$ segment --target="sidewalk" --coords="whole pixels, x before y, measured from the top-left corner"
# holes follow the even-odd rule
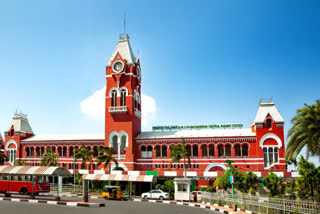
[[[222,207],[217,205],[213,205],[196,202],[182,202],[170,200],[148,200],[135,198],[133,199],[128,199],[133,201],[150,202],[157,203],[172,204],[183,205],[193,207],[197,207],[206,209],[210,209],[210,210],[226,214],[235,214],[233,213],[240,214],[245,214],[252,213],[254,212],[249,212],[241,211],[238,207],[238,211],[233,211],[232,208],[226,207],[228,206]]]

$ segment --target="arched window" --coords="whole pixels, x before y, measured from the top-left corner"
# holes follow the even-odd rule
[[[145,146],[141,146],[141,156],[142,158],[146,158],[147,157],[146,148]]]
[[[93,156],[96,157],[97,157],[99,152],[98,149],[98,147],[96,146],[93,147],[93,153],[94,151]]]
[[[121,137],[120,152],[122,154],[126,153],[125,152],[126,146],[127,137],[124,135],[122,136]]]
[[[214,145],[210,144],[212,145],[209,145],[209,155],[210,157],[214,157]]]
[[[30,152],[30,156],[33,157],[34,157],[34,147],[31,147]]]
[[[126,92],[127,91],[123,90],[121,92],[121,101],[120,105],[122,106],[126,106]]]
[[[148,154],[149,159],[151,157],[152,159],[152,146],[148,146],[147,150]]]
[[[112,97],[111,106],[117,106],[117,91],[115,90],[113,90],[111,94],[112,94]]]
[[[236,157],[240,157],[241,156],[241,152],[240,145],[239,144],[235,145],[234,149],[235,147],[235,155]]]
[[[271,119],[267,119],[266,123],[267,121],[267,129],[271,129],[272,127],[272,123]]]
[[[14,136],[14,131],[13,126],[10,131],[10,134],[9,134],[11,137]]]
[[[56,153],[56,147],[52,147],[53,154],[54,153]]]
[[[40,151],[40,155],[42,158],[42,156],[45,152],[45,148],[43,147],[41,147]]]
[[[186,150],[188,153],[189,157],[191,157],[191,146],[189,145],[186,146]]]
[[[223,157],[224,155],[224,149],[223,145],[218,145],[218,155],[219,157]]]
[[[116,135],[112,137],[112,145],[113,153],[116,154],[118,153],[118,135],[117,137]]]
[[[164,145],[162,147],[162,157],[167,157],[167,147],[168,146]]]
[[[30,157],[30,150],[28,146],[25,150],[26,154],[26,157]]]
[[[242,144],[242,156],[247,157],[248,157],[248,145],[244,144],[243,146]]]
[[[62,157],[62,148],[60,147],[58,147],[58,156],[61,157]]]
[[[156,156],[157,158],[161,157],[161,151],[160,146],[156,146],[155,148],[156,152]]]
[[[74,151],[73,147],[69,147],[69,157],[73,157],[74,155]]]
[[[207,145],[202,145],[201,147],[202,153],[202,157],[207,157]]]
[[[67,147],[63,147],[63,157],[67,157]]]
[[[36,157],[40,157],[41,156],[40,152],[40,148],[38,147],[36,147]]]
[[[193,145],[193,157],[198,157],[198,145]]]
[[[226,145],[225,148],[225,155],[226,157],[230,157],[231,155],[231,145]]]

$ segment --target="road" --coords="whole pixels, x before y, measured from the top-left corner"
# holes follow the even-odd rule
[[[218,213],[207,209],[199,208],[170,204],[155,203],[145,202],[123,201],[104,201],[106,205],[105,207],[97,208],[92,208],[74,207],[58,205],[38,204],[19,202],[0,201],[0,213],[13,214],[62,214],[66,213],[71,214],[108,214],[108,213],[115,214],[145,214],[143,213],[152,214],[209,214]]]

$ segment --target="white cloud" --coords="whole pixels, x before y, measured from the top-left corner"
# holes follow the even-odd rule
[[[80,106],[81,112],[85,114],[87,116],[94,119],[100,120],[104,120],[105,106],[105,88],[103,88],[96,91],[90,96],[81,101]],[[141,100],[142,108],[142,125],[143,129],[144,129],[150,128],[151,127],[147,127],[151,122],[155,120],[157,108],[155,99],[149,96],[142,94]]]

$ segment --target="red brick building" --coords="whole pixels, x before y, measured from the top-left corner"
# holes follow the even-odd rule
[[[26,115],[16,113],[4,134],[4,150],[9,158],[8,164],[13,164],[16,159],[24,160],[29,165],[39,165],[42,155],[45,151],[45,147],[51,147],[58,155],[60,165],[70,169],[80,170],[81,164],[73,161],[74,148],[79,147],[79,142],[83,143],[90,149],[94,151],[94,161],[98,153],[98,146],[103,145],[112,147],[114,155],[119,160],[119,165],[126,174],[137,175],[147,174],[151,171],[159,176],[166,177],[183,176],[183,162],[171,164],[170,147],[180,143],[182,136],[185,140],[186,147],[191,157],[191,162],[187,170],[187,176],[200,178],[215,177],[223,173],[226,168],[225,159],[234,161],[233,165],[237,168],[244,171],[254,171],[259,177],[268,174],[270,167],[280,176],[290,176],[286,171],[286,163],[284,157],[285,147],[283,126],[285,122],[272,101],[260,102],[255,120],[251,127],[245,128],[238,124],[232,125],[220,125],[184,127],[160,127],[161,130],[146,132],[141,132],[141,110],[144,106],[141,102],[141,71],[139,58],[135,57],[131,48],[128,34],[121,34],[117,45],[106,65],[105,124],[105,133],[98,135],[91,134],[44,136],[33,133]],[[95,162],[91,164],[87,163],[90,173],[105,173]],[[114,169],[114,164],[110,167]]]

